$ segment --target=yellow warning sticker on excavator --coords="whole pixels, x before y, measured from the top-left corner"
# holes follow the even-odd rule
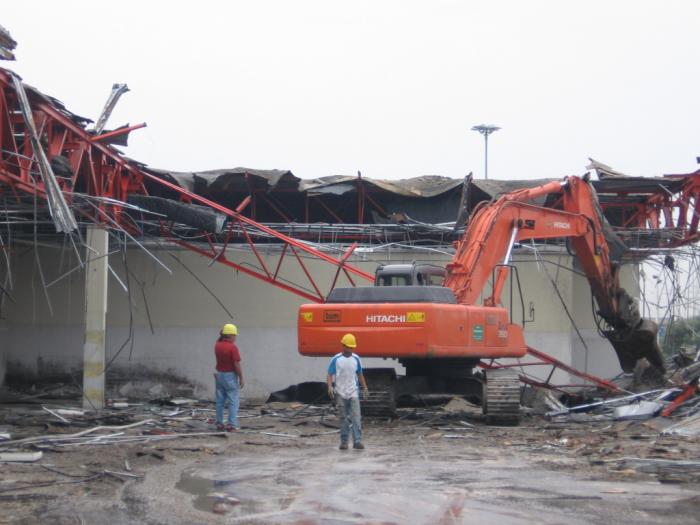
[[[406,321],[406,322],[411,323],[416,323],[425,322],[425,312],[407,312]]]
[[[300,315],[302,319],[306,322],[313,322],[313,312],[301,312]]]

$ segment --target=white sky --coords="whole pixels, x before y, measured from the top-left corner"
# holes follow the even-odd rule
[[[407,1],[229,1],[167,2],[123,0],[119,2],[25,0],[3,4],[0,21],[18,42],[17,61],[0,63],[20,74],[26,82],[63,101],[74,112],[96,120],[114,82],[126,82],[131,90],[120,101],[107,127],[146,121],[149,127],[132,133],[126,155],[155,167],[182,171],[237,167],[290,169],[301,178],[362,172],[365,176],[396,179],[431,174],[460,177],[471,171],[483,178],[483,138],[469,128],[487,122],[503,127],[489,140],[489,177],[502,179],[552,177],[583,173],[589,156],[630,174],[643,175],[694,171],[700,151],[698,127],[700,123],[700,2],[694,1]]]

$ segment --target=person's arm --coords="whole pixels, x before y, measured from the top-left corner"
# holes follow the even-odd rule
[[[333,384],[335,377],[335,376],[328,373],[326,379],[328,396],[332,399],[334,399],[334,394],[335,396]]]
[[[241,365],[240,361],[234,361],[233,364],[234,371],[237,376],[238,376],[240,389],[241,388],[243,388],[245,383],[244,382],[243,374]]]
[[[357,364],[357,374],[360,386],[362,387],[363,394],[363,398],[366,399],[369,393],[368,387],[363,373],[363,369],[360,358],[357,356],[355,356]]]
[[[359,372],[358,375],[359,380],[360,384],[363,389],[364,390],[368,390],[368,387],[364,376],[362,372]]]
[[[334,357],[330,363],[327,372],[327,379],[326,377],[328,395],[330,399],[334,399],[335,395],[334,388],[333,384],[334,384],[336,372],[336,361]]]
[[[243,374],[240,359],[240,353],[235,343],[232,343],[230,349],[234,372],[237,376],[239,381],[239,387],[243,388],[245,383],[244,382]]]

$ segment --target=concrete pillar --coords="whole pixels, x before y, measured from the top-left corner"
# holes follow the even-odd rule
[[[83,405],[84,409],[100,409],[104,407],[105,379],[105,345],[108,277],[108,234],[106,229],[96,226],[89,226],[87,232],[87,262],[85,278],[85,331],[84,346]]]
[[[0,387],[3,387],[5,383],[6,368],[7,364],[8,342],[7,343],[8,335],[7,337],[8,328],[6,319],[2,318],[0,321]]]

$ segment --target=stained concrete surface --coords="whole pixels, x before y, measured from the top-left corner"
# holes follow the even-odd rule
[[[366,421],[365,435],[366,451],[338,451],[338,436],[313,419],[286,421],[278,415],[261,415],[256,408],[248,409],[243,431],[223,438],[192,438],[167,442],[47,449],[41,464],[75,477],[58,476],[36,464],[1,465],[0,494],[34,494],[28,501],[0,501],[0,523],[27,524],[33,523],[188,524],[231,523],[254,524],[437,524],[452,525],[472,523],[523,524],[697,524],[700,492],[699,484],[662,484],[652,475],[616,468],[615,457],[659,455],[662,448],[675,457],[699,457],[700,441],[692,439],[642,439],[653,434],[643,425],[596,424],[552,428],[545,420],[529,419],[519,428],[487,427],[477,419],[463,428],[445,427],[425,421]],[[51,485],[52,481],[68,482],[89,472],[104,469],[124,472],[126,459],[142,480],[122,482],[108,477],[86,484]],[[29,485],[29,489],[15,490],[20,483]]]
[[[321,523],[346,524],[369,523],[396,524],[414,523],[418,524],[497,523],[504,525],[526,524],[655,523],[679,500],[697,494],[678,487],[649,482],[624,483],[589,479],[540,467],[526,457],[470,446],[468,440],[454,443],[417,443],[415,447],[374,446],[362,452],[352,451],[341,453],[331,446],[311,450],[299,449],[253,457],[231,457],[216,461],[197,462],[183,471],[174,487],[182,493],[170,493],[171,504],[188,500],[196,510],[226,513],[226,523]],[[698,517],[688,515],[686,523],[695,523]],[[684,523],[680,517],[675,523]]]

